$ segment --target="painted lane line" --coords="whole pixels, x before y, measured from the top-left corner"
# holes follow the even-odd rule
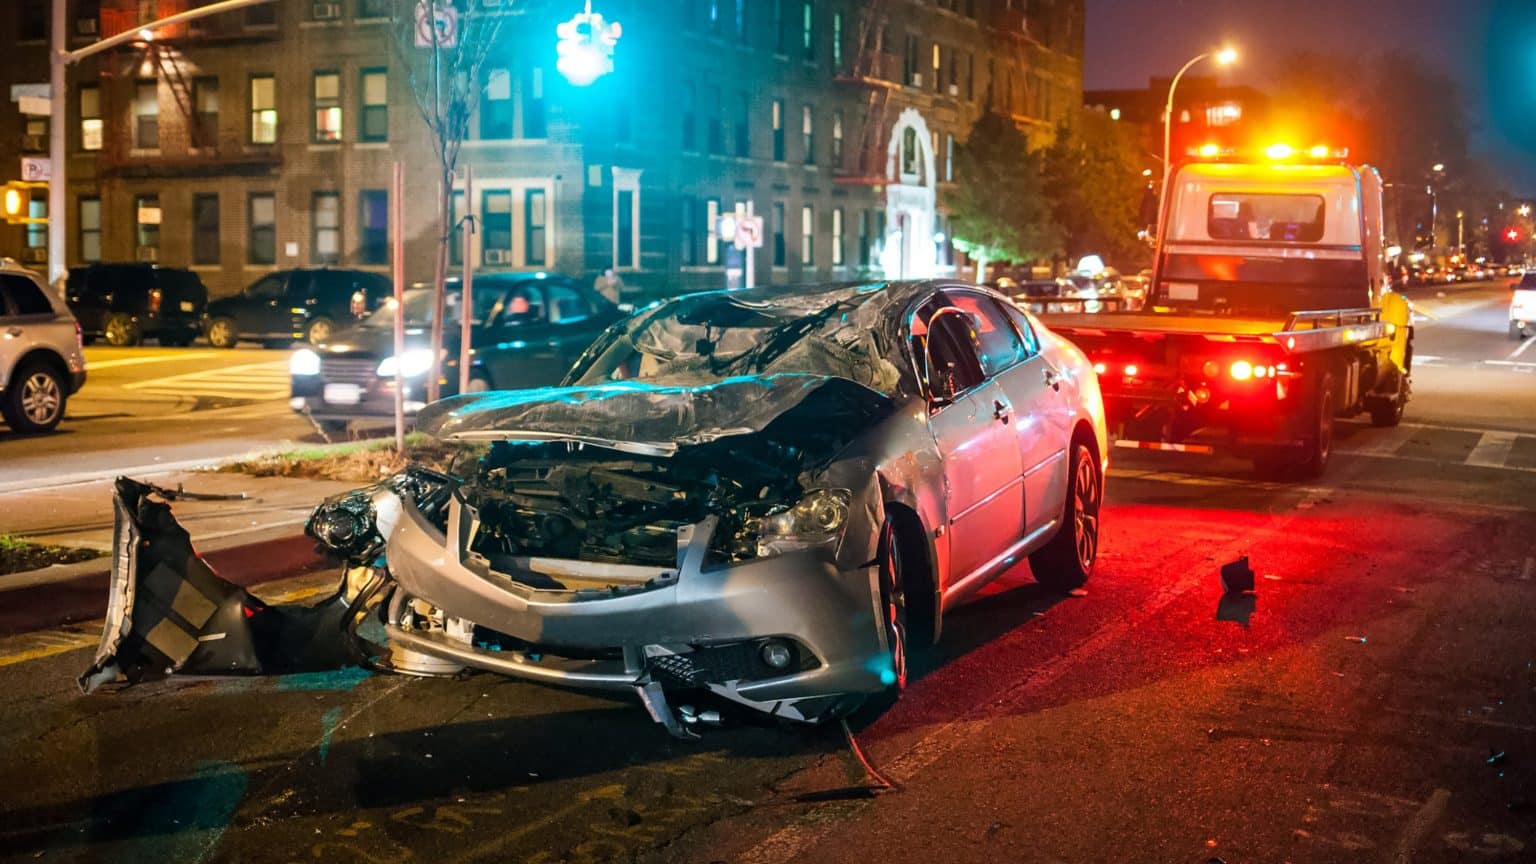
[[[1513,360],[1517,358],[1532,346],[1532,344],[1536,344],[1536,336],[1532,336],[1527,338],[1524,342],[1509,355],[1507,359]]]
[[[266,374],[272,376],[266,379],[275,382],[279,377],[286,383],[288,378],[285,361],[250,364],[214,370],[204,370],[125,384],[124,389],[141,389],[146,387],[165,386],[174,382],[192,381],[214,383],[245,376]]]
[[[88,357],[86,363],[88,371],[132,365],[198,359],[220,356],[220,352],[210,352],[188,352],[164,355],[125,358],[112,360],[98,361],[91,361]]]
[[[1394,864],[1411,864],[1415,850],[1423,841],[1431,828],[1444,814],[1451,796],[1449,791],[1438,787],[1405,827],[1399,839],[1393,860]]]
[[[1505,367],[1512,367],[1518,369],[1523,369],[1536,368],[1536,362],[1528,361],[1494,360],[1485,360],[1483,364],[1487,365]]]
[[[1512,433],[1491,431],[1483,433],[1476,445],[1466,459],[1464,464],[1486,467],[1502,468],[1519,436]]]

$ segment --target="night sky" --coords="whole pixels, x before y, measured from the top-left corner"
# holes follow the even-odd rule
[[[1216,45],[1233,44],[1243,55],[1238,65],[1222,72],[1224,81],[1263,87],[1272,82],[1280,60],[1301,49],[1348,56],[1393,48],[1417,51],[1458,80],[1468,101],[1474,149],[1484,153],[1517,194],[1536,196],[1536,0],[1087,0],[1086,89],[1145,86],[1151,75],[1170,75],[1189,58]],[[1210,73],[1218,67],[1203,64],[1190,73]]]

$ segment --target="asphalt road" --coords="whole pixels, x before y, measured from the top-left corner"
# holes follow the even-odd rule
[[[0,639],[0,778],[0,859],[22,861],[327,861],[984,862],[1522,862],[1536,860],[1536,380],[1523,364],[1536,350],[1506,338],[1500,285],[1422,295],[1414,398],[1399,430],[1344,424],[1334,464],[1323,481],[1294,485],[1256,482],[1242,462],[1115,453],[1100,567],[1082,597],[1044,593],[1022,567],[947,620],[946,637],[893,708],[857,717],[856,736],[868,758],[897,788],[875,794],[837,731],[734,724],[691,744],[671,741],[636,704],[475,675],[457,680],[422,680],[350,670],[333,674],[176,682],[80,697],[72,680],[89,662],[90,629],[48,630]],[[1217,566],[1246,553],[1260,577],[1252,602],[1223,601]],[[292,595],[324,588],[314,580],[273,586]]]
[[[184,348],[114,348],[98,344],[86,347],[87,384],[68,402],[65,419],[53,435],[21,436],[0,425],[0,488],[34,482],[57,482],[64,477],[222,458],[316,436],[312,426],[288,408],[287,351],[244,347],[229,351],[200,346]]]

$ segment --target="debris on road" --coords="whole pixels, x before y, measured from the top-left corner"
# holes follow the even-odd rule
[[[1369,638],[1363,635],[1356,636],[1352,636],[1343,637],[1348,641],[1354,642],[1362,644],[1366,644]]]
[[[1227,595],[1253,591],[1255,586],[1255,574],[1249,564],[1249,557],[1245,555],[1236,560],[1220,566],[1220,576],[1224,591]]]

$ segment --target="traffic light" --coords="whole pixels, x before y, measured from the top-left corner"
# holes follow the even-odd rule
[[[1517,243],[1521,238],[1521,232],[1519,228],[1512,226],[1505,231],[1504,236],[1509,243]]]
[[[571,84],[582,87],[590,85],[598,78],[612,71],[614,47],[622,32],[620,23],[606,21],[601,14],[591,12],[589,3],[585,11],[558,25],[557,68]]]
[[[47,183],[23,181],[10,181],[4,184],[3,192],[0,192],[0,211],[8,224],[42,224],[48,221],[47,217],[29,217],[31,200],[35,189],[46,189]]]

